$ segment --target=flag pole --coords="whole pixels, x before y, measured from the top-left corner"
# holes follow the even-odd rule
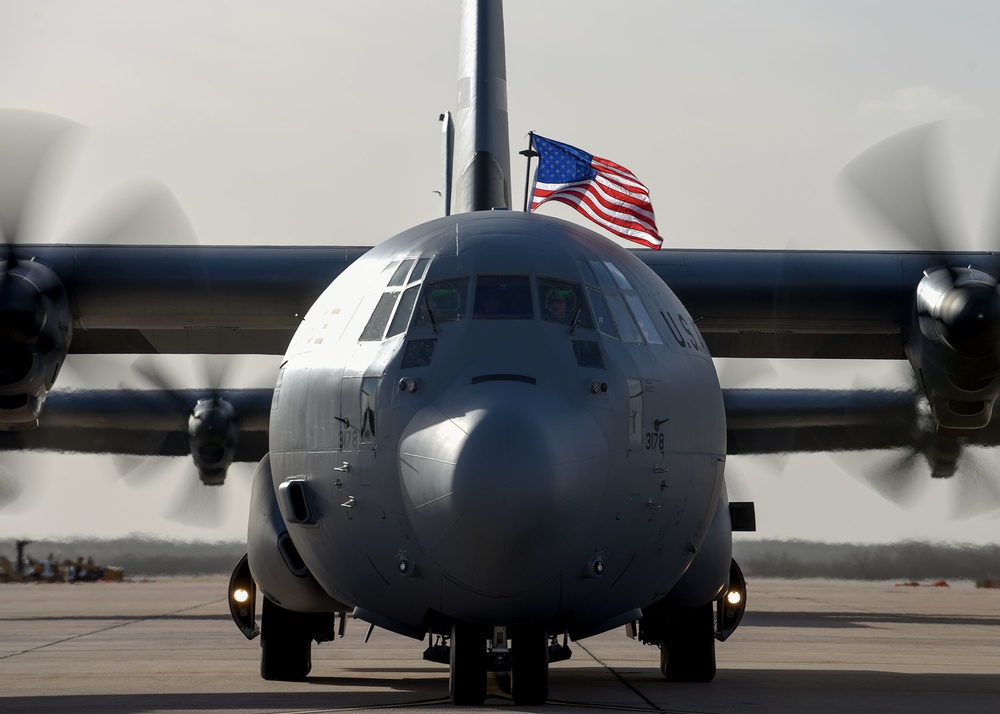
[[[526,157],[526,170],[523,211],[528,212],[529,189],[530,183],[530,168],[532,158],[539,156],[538,152],[533,149],[533,132],[528,132],[529,143],[529,147],[525,150],[520,151],[519,154]]]

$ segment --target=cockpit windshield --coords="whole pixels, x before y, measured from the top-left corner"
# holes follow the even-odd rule
[[[537,279],[538,287],[539,312],[545,321],[568,325],[584,329],[594,329],[593,322],[580,284],[541,277]]]
[[[477,319],[529,319],[533,317],[531,293],[529,278],[525,275],[479,275],[477,281],[473,317]]]
[[[443,323],[459,321],[464,318],[467,312],[467,302],[469,277],[460,277],[426,284],[423,294],[420,298],[415,319],[413,325],[418,327],[427,326],[436,327]]]

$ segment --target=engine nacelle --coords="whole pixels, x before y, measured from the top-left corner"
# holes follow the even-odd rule
[[[239,438],[239,419],[234,407],[227,401],[216,397],[198,400],[188,419],[188,439],[193,459],[199,473],[200,478],[205,485],[223,485],[228,469],[234,460]]]
[[[301,612],[345,612],[354,609],[331,597],[325,592],[312,575],[295,548],[281,515],[273,486],[269,454],[260,461],[254,475],[251,496],[248,536],[248,561],[253,578],[260,590],[271,600],[286,609]]]
[[[10,261],[0,263],[0,430],[19,430],[35,428],[49,391],[53,385],[68,352],[72,336],[72,316],[66,291],[57,275],[47,266],[31,261]]]
[[[905,344],[906,353],[937,424],[950,429],[975,429],[985,427],[991,419],[993,405],[1000,393],[1000,291],[994,276],[971,267],[943,267],[926,273],[917,287],[915,309],[916,328],[908,337]]]

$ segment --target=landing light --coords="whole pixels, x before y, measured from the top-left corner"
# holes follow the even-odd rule
[[[233,591],[232,596],[234,601],[238,603],[244,603],[248,601],[250,597],[249,593],[246,589],[242,588],[238,588]]]
[[[729,604],[734,605],[738,605],[742,598],[740,592],[734,590],[727,593],[726,598]]]

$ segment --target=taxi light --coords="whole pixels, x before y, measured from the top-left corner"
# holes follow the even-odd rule
[[[238,588],[233,591],[232,596],[234,600],[238,603],[244,603],[248,601],[250,597],[249,593],[246,589],[242,588]]]
[[[727,593],[726,598],[729,604],[734,605],[738,605],[742,599],[740,592],[734,590]]]

